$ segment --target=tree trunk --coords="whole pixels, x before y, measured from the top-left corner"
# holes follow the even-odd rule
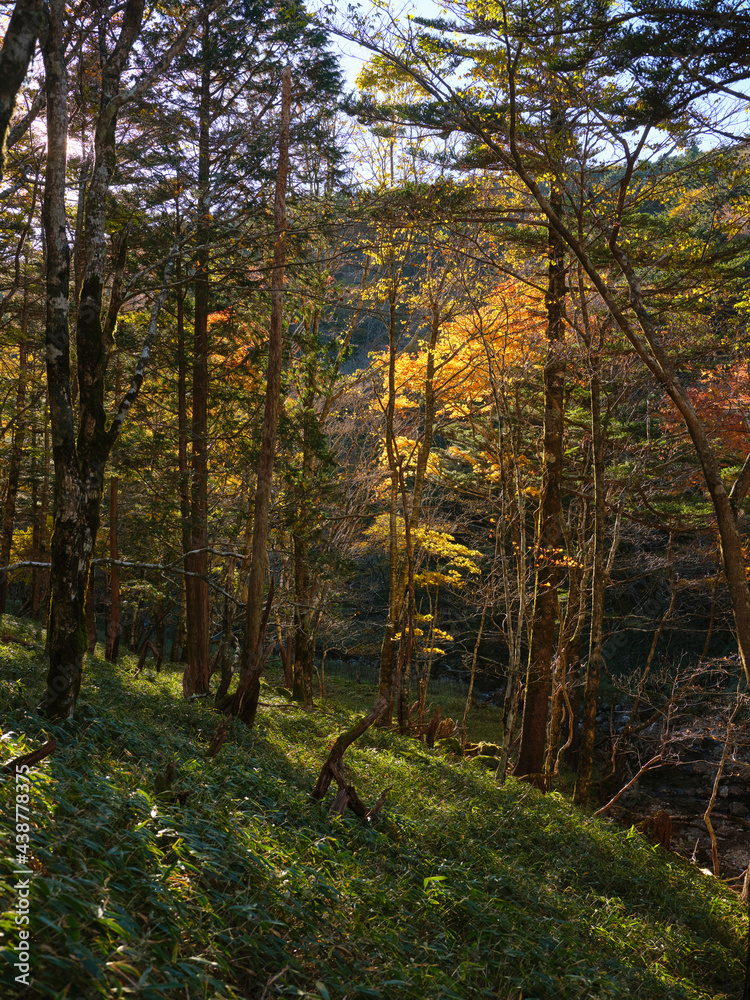
[[[558,589],[563,578],[558,564],[562,540],[560,522],[564,445],[564,393],[566,365],[563,347],[564,336],[565,254],[564,244],[554,229],[549,226],[549,245],[548,289],[546,298],[548,347],[544,371],[544,464],[536,547],[536,581],[533,620],[525,691],[520,750],[514,773],[540,788],[544,787],[543,768],[552,668],[558,642]],[[556,187],[551,198],[558,207],[562,208],[562,195]]]
[[[308,561],[308,548],[306,539],[302,535],[294,533],[293,538],[294,549],[295,595],[294,620],[295,624],[295,650],[293,695],[295,699],[303,702],[306,709],[313,709],[313,647],[310,624],[311,585]]]
[[[343,756],[347,748],[369,728],[374,724],[387,707],[386,699],[380,698],[372,710],[353,727],[340,735],[334,743],[322,767],[311,795],[316,800],[322,799],[341,764]]]
[[[379,698],[386,701],[386,708],[375,721],[376,728],[388,728],[391,724],[394,705],[394,670],[396,663],[396,635],[398,631],[406,582],[406,567],[399,566],[397,510],[398,506],[398,477],[394,447],[395,437],[394,422],[396,391],[395,378],[397,339],[396,290],[393,265],[391,265],[391,286],[389,298],[389,347],[388,398],[385,414],[385,444],[390,476],[389,517],[389,595],[388,618],[380,652],[379,677]]]
[[[195,694],[205,694],[209,688],[210,664],[209,659],[210,629],[208,586],[208,343],[210,218],[209,214],[211,61],[209,20],[207,16],[203,22],[202,45],[202,69],[199,113],[198,224],[196,230],[197,253],[195,276],[195,300],[192,399],[192,435],[189,540],[185,563],[187,647],[187,659],[183,679],[183,695],[188,698]]]
[[[165,640],[165,622],[167,610],[165,603],[159,610],[155,630],[156,661],[155,666],[156,672],[159,673],[161,669],[161,665],[163,661]]]
[[[53,718],[72,717],[80,689],[83,667],[83,656],[89,646],[85,616],[85,604],[91,555],[94,541],[94,528],[88,520],[89,509],[80,482],[76,481],[77,467],[74,451],[58,445],[55,449],[56,483],[54,498],[55,521],[51,544],[51,570],[50,579],[51,599],[48,631],[50,663],[45,696],[41,707],[43,714]],[[64,489],[58,485],[61,481],[66,484]]]
[[[411,644],[405,658],[397,658],[395,636],[399,630],[408,588],[409,592],[408,636],[411,642],[414,609],[413,592],[413,554],[409,534],[420,524],[424,483],[432,445],[435,415],[435,350],[441,327],[441,295],[445,282],[446,272],[428,287],[431,321],[424,386],[424,423],[420,439],[410,505],[407,500],[403,486],[402,459],[397,453],[394,420],[396,396],[395,373],[397,341],[397,324],[396,307],[397,283],[392,266],[389,302],[389,360],[385,439],[390,478],[389,541],[389,599],[388,620],[380,654],[379,698],[387,700],[387,707],[375,724],[379,728],[390,727],[396,694],[403,704],[402,685],[410,680],[412,649]],[[398,511],[400,505],[403,514],[406,555],[404,560],[400,559],[398,547]],[[400,723],[402,727],[406,724],[403,707],[400,713]]]
[[[48,635],[50,662],[46,692],[40,709],[46,714],[58,718],[72,715],[80,687],[84,652],[87,645],[83,613],[88,567],[85,551],[88,543],[78,466],[75,453],[75,431],[71,400],[68,317],[69,306],[70,257],[66,231],[65,196],[67,128],[67,80],[63,37],[64,5],[61,0],[51,0],[48,39],[44,49],[47,98],[47,132],[48,148],[42,213],[47,252],[46,311],[47,374],[50,414],[53,431],[53,455],[56,472],[53,505],[55,524],[51,546],[51,602]],[[82,560],[86,572],[78,571]]]
[[[384,699],[386,703],[385,711],[379,715],[374,724],[378,728],[387,728],[391,726],[395,697],[394,679],[397,659],[396,652],[397,648],[395,636],[398,632],[401,615],[407,575],[405,565],[399,566],[398,538],[397,534],[396,509],[397,500],[396,487],[391,485],[389,544],[389,595],[388,618],[380,652],[379,671],[379,699]]]
[[[98,638],[95,608],[95,573],[93,567],[89,574],[86,598],[86,616],[87,638],[87,652],[92,655],[95,650]]]
[[[232,636],[232,626],[234,615],[234,608],[229,596],[234,588],[234,559],[230,557],[228,564],[225,581],[225,589],[222,624],[222,635],[219,653],[220,683],[215,696],[217,706],[226,696],[230,686],[232,675],[232,653],[230,648]]]
[[[500,784],[505,781],[517,714],[520,690],[523,641],[527,615],[527,528],[526,507],[518,459],[520,453],[521,403],[517,386],[515,390],[514,416],[509,405],[504,400],[501,406],[501,394],[493,389],[498,416],[498,457],[507,451],[512,460],[512,468],[506,472],[506,464],[501,459],[501,502],[495,537],[495,548],[500,557],[502,584],[506,623],[505,629],[508,645],[508,665],[500,728],[500,750],[497,774]],[[515,424],[515,432],[507,438],[502,431],[503,413],[507,414],[511,425]],[[500,535],[500,525],[507,526]],[[517,608],[514,622],[513,605]]]
[[[560,744],[565,714],[565,701],[564,694],[567,684],[567,667],[565,651],[558,646],[558,654],[556,658],[551,680],[552,693],[550,704],[548,731],[544,763],[544,771],[547,777],[547,788],[554,774],[558,751]]]
[[[67,82],[64,43],[65,4],[60,0],[50,0],[49,28],[44,49],[47,104],[47,155],[43,217],[47,256],[46,364],[55,471],[53,535],[51,545],[51,598],[48,640],[50,663],[41,713],[54,718],[70,717],[73,713],[82,680],[83,656],[87,646],[85,603],[91,559],[98,529],[106,461],[141,386],[158,315],[157,305],[153,307],[149,331],[131,385],[108,429],[104,407],[105,376],[113,345],[113,321],[102,322],[102,303],[107,255],[106,229],[110,184],[116,165],[116,128],[121,78],[140,30],[143,13],[143,0],[126,0],[122,9],[117,42],[109,54],[102,40],[101,52],[100,103],[95,128],[94,163],[85,204],[85,270],[76,328],[78,399],[77,420],[72,403],[69,324],[70,251],[66,233]]]
[[[32,440],[32,515],[33,519],[32,534],[32,558],[35,563],[47,562],[49,556],[48,521],[49,499],[49,461],[50,447],[48,422],[46,418],[43,436],[44,441],[41,477],[37,463],[36,451]],[[38,620],[47,601],[49,590],[49,570],[35,565],[32,569],[31,604],[31,612],[34,620]]]
[[[584,562],[567,568],[568,582],[568,591],[565,614],[561,622],[557,662],[553,682],[553,702],[545,764],[546,775],[557,775],[563,754],[567,753],[578,736],[578,712],[572,703],[571,692],[577,685],[577,677],[580,665],[580,654],[583,631],[588,619],[588,588],[589,568],[585,563],[587,547],[585,540],[590,527],[589,503],[570,505],[569,514],[577,514],[578,526],[574,538],[570,534],[571,524],[569,519],[565,537],[567,550],[584,553]],[[563,725],[567,717],[567,737],[562,741]]]
[[[10,563],[17,499],[25,433],[25,417],[24,413],[28,365],[26,338],[28,319],[29,288],[27,283],[24,289],[23,308],[21,322],[21,341],[19,345],[19,370],[16,397],[16,417],[12,441],[2,526],[2,538],[0,542],[0,567],[7,567]],[[0,615],[5,614],[8,582],[8,573],[3,571],[0,575]]]
[[[110,479],[110,556],[112,560],[110,575],[110,601],[109,618],[105,657],[108,662],[116,663],[118,659],[121,631],[121,611],[120,600],[119,567],[116,562],[119,558],[118,537],[118,477],[113,475]]]
[[[184,576],[181,581],[177,618],[170,651],[170,662],[180,662],[181,648],[183,644],[185,632],[185,597]]]
[[[579,745],[574,803],[580,806],[587,805],[590,791],[594,754],[596,712],[602,659],[604,604],[606,588],[605,542],[604,436],[602,431],[599,370],[600,356],[598,352],[593,359],[594,367],[591,382],[591,416],[594,480],[594,558],[592,584],[592,603],[589,653],[586,671],[583,714]]]
[[[301,409],[302,443],[301,491],[299,495],[293,535],[295,601],[294,606],[294,663],[292,683],[293,696],[309,710],[313,709],[314,641],[312,618],[315,585],[311,582],[309,540],[312,530],[313,494],[316,475],[316,459],[315,444],[322,433],[315,407],[317,370],[312,360],[319,349],[319,313],[315,311],[306,329],[306,341],[299,346],[308,355]],[[289,639],[286,646],[292,647]],[[282,645],[282,656],[286,652]]]
[[[583,244],[566,225],[559,210],[549,200],[525,167],[518,151],[512,149],[512,166],[546,215],[551,225],[574,253],[620,329],[625,335],[638,356],[667,394],[683,420],[693,443],[711,499],[719,531],[721,555],[734,616],[740,658],[746,680],[750,685],[750,589],[737,516],[737,508],[750,486],[750,455],[731,491],[727,491],[722,478],[720,465],[703,423],[694,408],[663,346],[657,325],[647,309],[639,278],[618,242],[619,220],[611,231],[609,246],[613,258],[627,282],[629,293],[629,306],[636,317],[641,333],[635,327],[610,286],[590,258]],[[506,161],[506,152],[487,136],[488,144]],[[621,183],[626,186],[635,167],[631,162]]]
[[[188,465],[187,379],[187,369],[184,320],[184,299],[182,257],[178,256],[176,266],[177,288],[177,299],[176,318],[178,349],[178,464],[182,550],[184,555],[190,551],[191,543],[190,516],[190,485]],[[170,655],[170,662],[179,662],[186,631],[186,577],[182,576],[177,623],[175,629]],[[179,200],[175,206],[178,216],[177,229],[180,233]],[[183,654],[182,659],[188,662]]]
[[[263,613],[263,595],[267,557],[266,552],[276,438],[280,408],[283,332],[283,295],[286,249],[286,193],[289,164],[289,143],[291,96],[291,67],[285,67],[282,76],[281,126],[274,212],[275,241],[271,282],[271,312],[265,405],[253,516],[251,556],[246,608],[245,633],[240,665],[240,686],[229,710],[233,714],[239,714],[250,728],[254,724],[263,664],[259,659]]]
[[[33,56],[36,40],[44,31],[48,19],[43,0],[16,0],[0,51],[0,181],[4,173],[6,154],[6,143],[17,95],[22,85]]]

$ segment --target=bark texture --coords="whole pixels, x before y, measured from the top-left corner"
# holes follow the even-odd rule
[[[0,180],[3,176],[6,158],[6,145],[16,98],[25,77],[34,52],[36,40],[46,32],[48,17],[43,0],[17,0],[0,51]]]
[[[90,546],[82,510],[82,487],[75,451],[75,425],[72,405],[68,318],[69,308],[70,254],[66,231],[65,202],[65,176],[67,152],[67,78],[63,40],[64,4],[59,0],[51,0],[48,39],[44,52],[46,77],[48,150],[42,213],[47,253],[46,296],[47,302],[45,335],[48,391],[55,475],[53,502],[55,522],[51,543],[51,600],[48,640],[50,659],[46,693],[40,707],[45,714],[56,717],[72,716],[80,687],[83,658],[87,643],[83,616],[88,564],[85,547]]]

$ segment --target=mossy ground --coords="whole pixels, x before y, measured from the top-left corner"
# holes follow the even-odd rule
[[[75,721],[52,727],[33,713],[42,689],[41,636],[6,617],[2,629],[27,643],[6,642],[0,649],[2,759],[15,757],[55,735],[60,749],[35,769],[32,795],[32,987],[16,984],[8,958],[18,936],[11,911],[1,920],[0,987],[3,997],[54,998],[134,997],[140,1000],[292,997],[403,1000],[638,998],[664,1000],[741,997],[745,924],[739,900],[720,883],[634,834],[583,815],[559,794],[542,795],[511,779],[500,788],[491,773],[393,734],[371,730],[345,755],[363,801],[373,802],[385,786],[392,786],[381,820],[368,829],[351,817],[335,818],[309,795],[330,741],[373,701],[368,687],[328,676],[326,703],[309,715],[266,687],[255,731],[235,724],[216,759],[204,755],[219,720],[208,702],[184,703],[178,670],[135,677],[128,657],[116,668],[94,657],[88,668]],[[12,847],[15,788],[7,779],[0,789],[4,839],[0,889],[4,911],[15,907]],[[172,791],[188,798],[156,794],[156,780],[171,759],[177,768]],[[476,713],[470,738],[491,738],[492,708]]]

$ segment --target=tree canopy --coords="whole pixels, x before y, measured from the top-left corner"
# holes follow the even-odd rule
[[[210,698],[216,715],[203,752],[213,760],[265,711],[266,671],[278,671],[283,695],[312,713],[326,698],[326,673],[352,660],[374,675],[371,710],[333,744],[314,795],[337,782],[337,806],[372,820],[383,806],[363,806],[342,766],[344,751],[371,727],[492,761],[500,784],[511,774],[543,791],[572,788],[577,806],[610,809],[633,775],[689,761],[697,724],[679,714],[694,695],[724,742],[723,769],[747,708],[750,677],[750,336],[750,159],[747,146],[749,13],[738,0],[559,0],[450,0],[438,17],[398,16],[384,5],[346,12],[253,2],[45,4],[21,1],[2,5],[4,36],[0,57],[0,426],[2,433],[0,613],[32,617],[47,629],[44,687],[37,705],[45,725],[63,726],[80,712],[98,644],[111,665],[133,652],[139,677],[152,668],[179,673],[186,711]],[[498,704],[492,754],[478,752],[467,736],[480,691]],[[440,676],[458,678],[466,698],[462,719],[446,719],[430,692]],[[349,94],[334,54],[335,39],[368,55]],[[719,792],[718,777],[707,819],[714,871],[720,867],[710,814]]]

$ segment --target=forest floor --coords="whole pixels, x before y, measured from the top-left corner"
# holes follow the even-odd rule
[[[387,802],[377,821],[366,827],[352,815],[336,817],[309,796],[329,746],[375,700],[371,686],[328,675],[325,699],[309,714],[277,693],[278,676],[270,672],[254,731],[234,722],[216,758],[205,756],[220,719],[206,700],[184,702],[177,668],[134,675],[134,661],[126,655],[116,667],[90,657],[75,721],[52,727],[33,712],[43,687],[43,635],[6,615],[0,631],[0,711],[4,762],[56,738],[58,750],[31,768],[28,898],[12,852],[16,823],[16,787],[9,777],[0,786],[3,845],[0,863],[0,992],[4,998],[137,998],[141,1000],[270,1000],[274,998],[420,1000],[569,1000],[636,997],[645,1000],[737,1000],[742,994],[746,921],[739,899],[720,881],[630,831],[580,812],[560,793],[543,795],[510,778],[502,787],[485,768],[389,732],[370,730],[346,752],[345,763],[367,805],[389,786]],[[15,980],[22,897],[29,899],[29,987]],[[493,706],[482,706],[471,716],[470,739],[491,738]]]

